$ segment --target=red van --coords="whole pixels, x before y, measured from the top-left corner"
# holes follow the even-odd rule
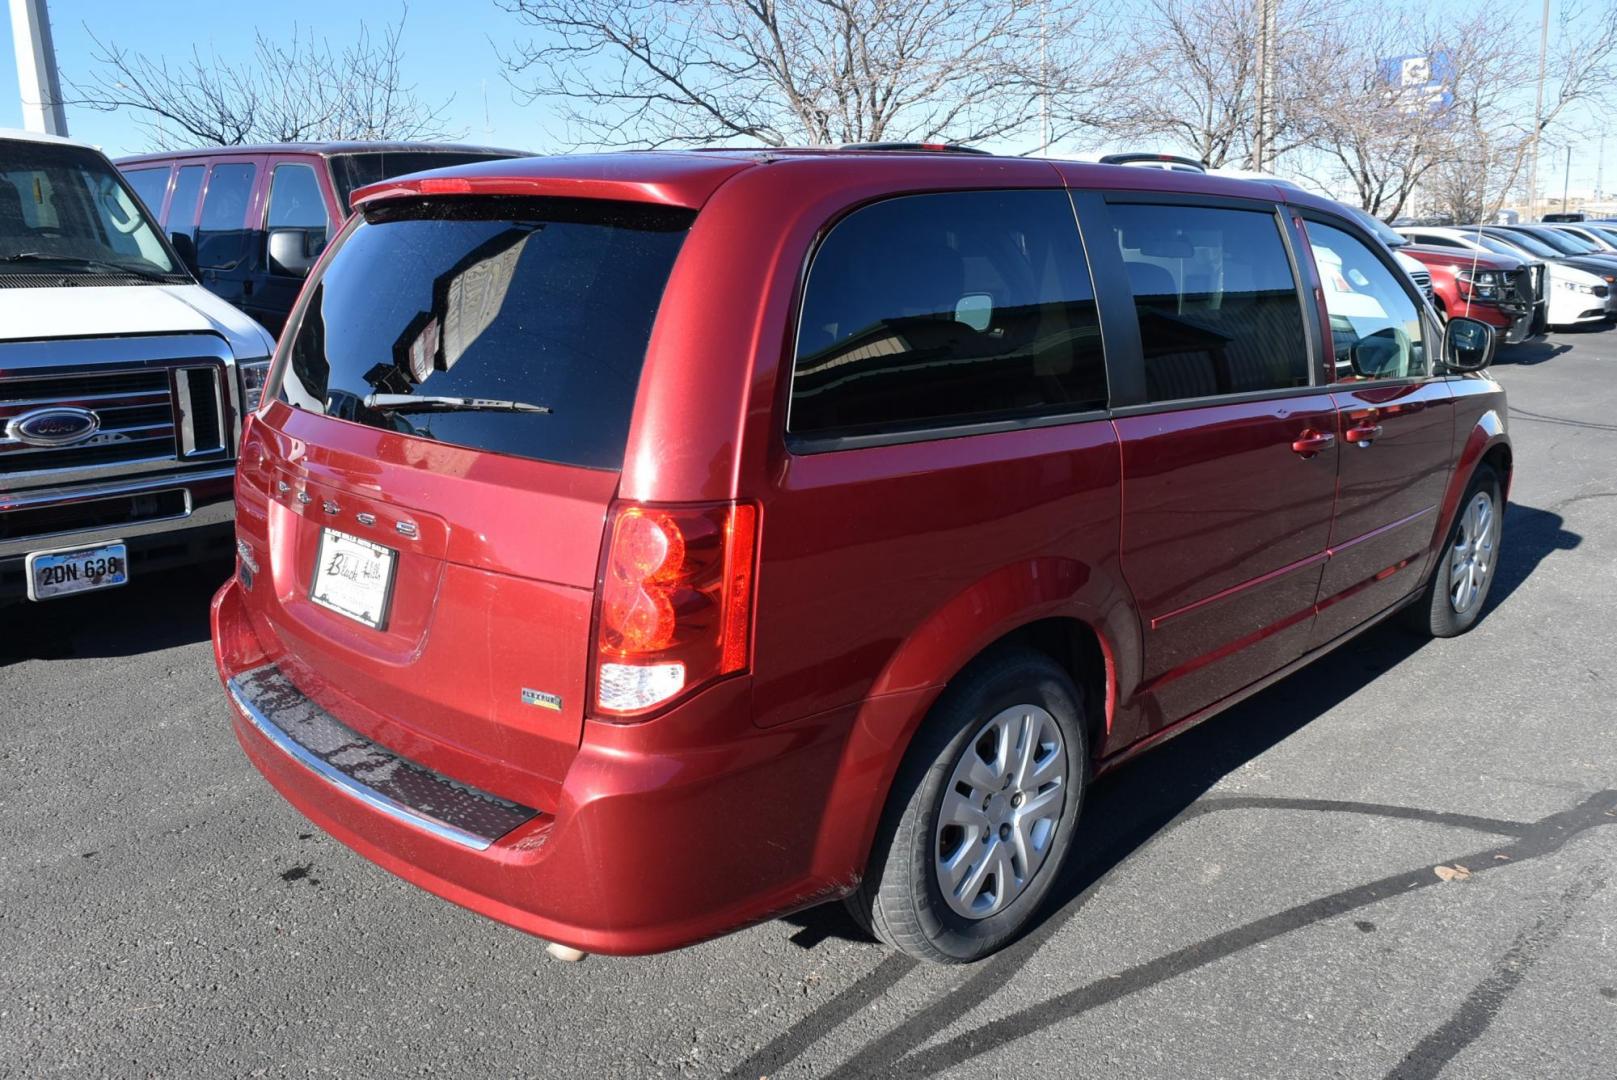
[[[237,574],[213,602],[214,647],[240,741],[256,766],[305,814],[356,851],[440,896],[569,948],[615,953],[662,951],[839,897],[886,943],[929,961],[969,962],[1002,947],[1033,918],[1075,836],[1090,778],[1264,687],[1399,610],[1427,634],[1458,635],[1478,620],[1493,575],[1512,464],[1502,389],[1484,374],[1495,336],[1483,323],[1437,319],[1385,248],[1330,204],[1290,190],[1211,176],[950,152],[861,150],[635,153],[483,163],[371,186],[303,289],[240,454]]]
[[[357,188],[397,175],[473,162],[522,156],[519,151],[434,143],[349,142],[292,143],[183,149],[121,158],[115,163],[166,231],[177,252],[205,287],[250,315],[273,334],[279,334],[311,266],[348,213],[349,199]]]

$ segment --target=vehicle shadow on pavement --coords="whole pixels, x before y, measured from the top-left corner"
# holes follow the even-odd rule
[[[1531,366],[1543,363],[1572,350],[1572,346],[1565,343],[1556,343],[1543,338],[1536,338],[1499,350],[1494,363],[1501,365]]]
[[[218,560],[137,578],[122,588],[36,603],[22,601],[0,614],[0,666],[26,660],[90,659],[130,656],[205,641],[210,637],[209,606],[213,594],[231,573],[231,563]]]
[[[1504,602],[1526,581],[1548,555],[1557,551],[1573,550],[1582,544],[1583,536],[1566,529],[1564,516],[1556,512],[1512,502],[1507,504],[1501,543],[1501,555],[1484,615]]]
[[[1048,939],[1075,917],[1101,881],[1130,856],[1185,822],[1208,813],[1236,810],[1289,809],[1406,818],[1503,836],[1504,846],[1460,856],[1465,865],[1484,870],[1559,850],[1575,831],[1617,822],[1617,792],[1607,792],[1541,822],[1498,821],[1417,808],[1317,800],[1207,794],[1221,778],[1288,738],[1392,668],[1414,657],[1426,642],[1392,623],[1372,630],[1309,667],[1095,782],[1083,812],[1083,840],[1052,889],[1040,924],[1018,943],[970,970],[971,976],[862,1050],[831,1075],[849,1078],[882,1075],[928,1076],[1044,1027],[1310,924],[1444,880],[1427,867],[1399,872],[1237,927],[1127,971],[1106,975],[924,1051],[937,1032],[992,998]],[[863,978],[730,1070],[732,1080],[773,1074],[837,1026],[866,1008],[919,965],[898,954],[888,956]],[[1489,611],[1506,601],[1549,553],[1578,546],[1581,537],[1564,529],[1560,514],[1513,504]],[[1447,1062],[1487,1026],[1468,1012],[1423,1041],[1394,1075],[1434,1075],[1426,1066]],[[797,914],[786,921],[801,928],[790,940],[808,949],[831,937],[870,941],[840,904],[831,904]]]

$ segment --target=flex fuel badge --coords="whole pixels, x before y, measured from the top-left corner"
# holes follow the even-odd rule
[[[521,692],[521,698],[524,704],[535,706],[553,711],[561,711],[562,705],[562,699],[559,695],[527,688],[523,688]]]

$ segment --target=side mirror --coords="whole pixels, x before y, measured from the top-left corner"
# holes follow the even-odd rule
[[[286,276],[306,277],[318,258],[320,249],[324,244],[317,245],[310,242],[316,240],[316,235],[307,230],[291,228],[271,229],[268,234],[268,260],[270,273]]]
[[[199,269],[195,244],[193,239],[189,234],[176,232],[170,234],[170,241],[185,268],[195,277],[199,275]]]
[[[1478,320],[1456,316],[1449,319],[1444,332],[1442,354],[1445,365],[1451,371],[1471,372],[1485,370],[1493,360],[1497,346],[1497,338],[1494,328]]]
[[[1408,335],[1397,327],[1388,326],[1356,341],[1349,350],[1350,366],[1355,376],[1365,379],[1398,378],[1407,374],[1412,349]]]

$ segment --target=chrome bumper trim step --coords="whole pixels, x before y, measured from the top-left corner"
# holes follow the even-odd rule
[[[486,850],[495,840],[537,816],[540,812],[453,780],[401,756],[351,730],[304,695],[272,664],[236,675],[226,684],[231,697],[251,723],[282,751],[348,795],[388,815],[437,836],[476,850]]]

